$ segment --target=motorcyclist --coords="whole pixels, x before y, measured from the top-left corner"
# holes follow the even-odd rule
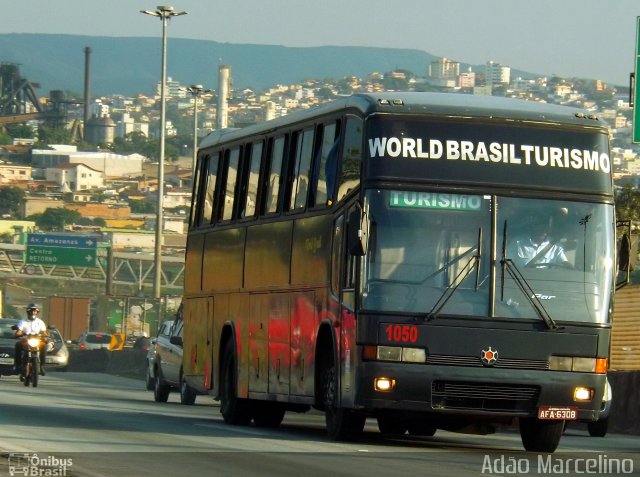
[[[43,320],[38,317],[40,310],[36,304],[32,303],[26,307],[27,318],[20,321],[16,327],[16,337],[20,337],[30,335],[37,335],[47,337],[48,335],[47,327]],[[16,341],[14,359],[15,369],[18,374],[21,374],[23,344],[21,339]],[[45,376],[44,366],[46,355],[46,346],[41,346],[40,351],[40,374]]]

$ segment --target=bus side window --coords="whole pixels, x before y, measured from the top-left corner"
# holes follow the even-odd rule
[[[346,240],[343,240],[343,246],[341,247],[341,251],[344,262],[342,273],[342,292],[341,301],[343,305],[352,310],[355,310],[355,298],[356,276],[356,257],[347,251]],[[346,227],[349,228],[355,225],[347,222]],[[352,207],[347,213],[347,217],[351,216]]]
[[[266,176],[265,178],[266,182],[265,186],[266,192],[263,213],[268,214],[272,214],[278,212],[278,202],[282,181],[282,168],[285,149],[285,136],[270,140],[269,151],[268,167],[265,172]]]
[[[228,159],[226,163],[227,168],[226,173],[226,186],[224,190],[224,201],[222,205],[222,213],[221,220],[227,221],[233,219],[233,212],[236,190],[236,186],[240,156],[240,147],[236,147],[227,152]]]
[[[313,187],[314,197],[313,207],[322,207],[332,204],[333,194],[333,188],[335,184],[335,179],[338,154],[338,150],[339,138],[336,138],[336,131],[340,129],[333,123],[325,126],[323,132],[317,158],[316,164],[314,164],[314,183]]]
[[[251,148],[251,153],[249,166],[246,174],[245,182],[246,186],[244,186],[245,190],[244,208],[241,215],[242,218],[248,218],[256,216],[256,208],[258,193],[258,187],[261,164],[263,145],[261,141],[253,144]]]
[[[342,200],[348,193],[359,185],[360,181],[360,176],[362,156],[363,128],[363,123],[361,119],[352,116],[347,118],[345,130],[345,136],[340,167],[340,172],[337,196],[337,201]]]
[[[189,228],[197,226],[196,220],[198,217],[198,212],[202,207],[202,186],[200,182],[202,177],[201,170],[204,166],[206,160],[201,157],[195,169],[192,185],[192,195],[193,199],[189,216]]]
[[[295,158],[289,207],[289,210],[303,210],[306,205],[308,193],[311,162],[313,155],[313,149],[314,129],[311,128],[297,134],[296,148],[294,158]]]
[[[217,152],[207,158],[206,165],[207,176],[204,179],[205,185],[202,191],[203,193],[201,197],[202,201],[201,212],[201,216],[199,221],[199,225],[209,225],[214,217],[213,213],[215,209],[215,199],[216,185],[219,168],[220,157],[221,153]]]
[[[343,244],[344,230],[344,215],[340,215],[334,222],[334,228],[332,248],[331,289],[334,295],[338,298],[340,290],[340,269],[342,262],[342,250],[344,250]]]

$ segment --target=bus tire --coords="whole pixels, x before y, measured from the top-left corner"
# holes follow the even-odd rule
[[[605,437],[607,433],[608,429],[608,418],[604,418],[597,421],[589,422],[587,425],[589,435],[593,437]]]
[[[325,418],[327,434],[330,439],[338,441],[345,441],[354,440],[362,433],[366,419],[365,415],[356,413],[352,410],[337,406],[339,388],[337,376],[337,366],[336,366],[333,352],[324,353],[321,369],[322,383],[322,394],[325,411]]]
[[[276,428],[280,426],[284,417],[286,410],[284,406],[279,403],[266,401],[256,401],[252,403],[253,419],[256,426],[268,428]]]
[[[533,452],[545,452],[550,453],[555,451],[558,446],[564,430],[565,421],[550,421],[540,420],[536,418],[521,418],[519,426],[522,442],[525,450]]]
[[[378,416],[377,419],[378,428],[381,433],[385,435],[391,435],[395,436],[404,435],[407,430],[407,424],[401,420],[398,419],[391,416]]]
[[[225,347],[222,363],[220,400],[220,411],[226,424],[239,425],[248,425],[252,418],[248,400],[237,397],[237,362],[235,350],[231,341],[228,341]]]

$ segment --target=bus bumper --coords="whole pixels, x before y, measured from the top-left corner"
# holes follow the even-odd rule
[[[600,411],[606,378],[604,374],[531,370],[498,369],[489,367],[473,368],[400,363],[366,362],[361,364],[356,389],[360,390],[354,404],[358,407],[373,410],[373,414],[379,411],[402,411],[449,415],[476,415],[500,417],[536,417],[541,410],[551,408],[571,410],[571,419],[582,420],[596,420]],[[578,401],[573,398],[576,388],[591,390],[591,399],[587,401]],[[392,389],[386,391],[376,390],[376,381],[380,378],[388,378],[393,384]]]

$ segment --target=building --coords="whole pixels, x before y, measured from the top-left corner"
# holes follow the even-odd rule
[[[186,97],[186,88],[179,83],[179,82],[174,80],[170,77],[168,77],[166,83],[166,89],[165,93],[167,98],[179,98],[181,99]],[[156,92],[158,97],[162,96],[161,95],[161,82],[158,82],[156,86]]]
[[[465,89],[467,88],[471,88],[475,87],[476,82],[475,71],[474,73],[470,67],[467,72],[463,72],[459,74],[458,79],[458,87]]]
[[[0,164],[0,185],[5,185],[9,184],[11,185],[20,186],[20,183],[25,183],[31,180],[32,168],[29,166],[21,166],[9,164]]]
[[[510,82],[510,67],[501,65],[502,64],[491,61],[486,63],[485,69],[485,73],[486,83],[489,85],[501,85],[506,84],[507,86]]]
[[[455,61],[448,60],[447,58],[441,58],[441,59],[431,62],[428,69],[428,74],[429,78],[437,80],[447,80],[456,81],[460,73],[460,63]]]
[[[138,177],[142,175],[142,167],[146,159],[143,155],[133,154],[127,156],[106,152],[87,152],[77,151],[76,146],[65,146],[55,145],[53,150],[38,150],[34,149],[32,152],[32,164],[33,168],[45,169],[63,164],[76,164],[80,163],[98,171],[103,172],[106,179],[113,177]],[[36,175],[35,169],[32,175]],[[44,177],[43,173],[40,177]]]
[[[115,133],[116,137],[126,138],[128,134],[134,132],[138,132],[142,133],[145,137],[149,137],[149,123],[143,122],[136,122],[128,113],[124,113],[120,121],[116,122]]]
[[[45,177],[47,181],[53,182],[59,185],[62,191],[67,192],[73,192],[102,189],[105,186],[103,173],[84,164],[76,164],[68,163],[45,169]]]

